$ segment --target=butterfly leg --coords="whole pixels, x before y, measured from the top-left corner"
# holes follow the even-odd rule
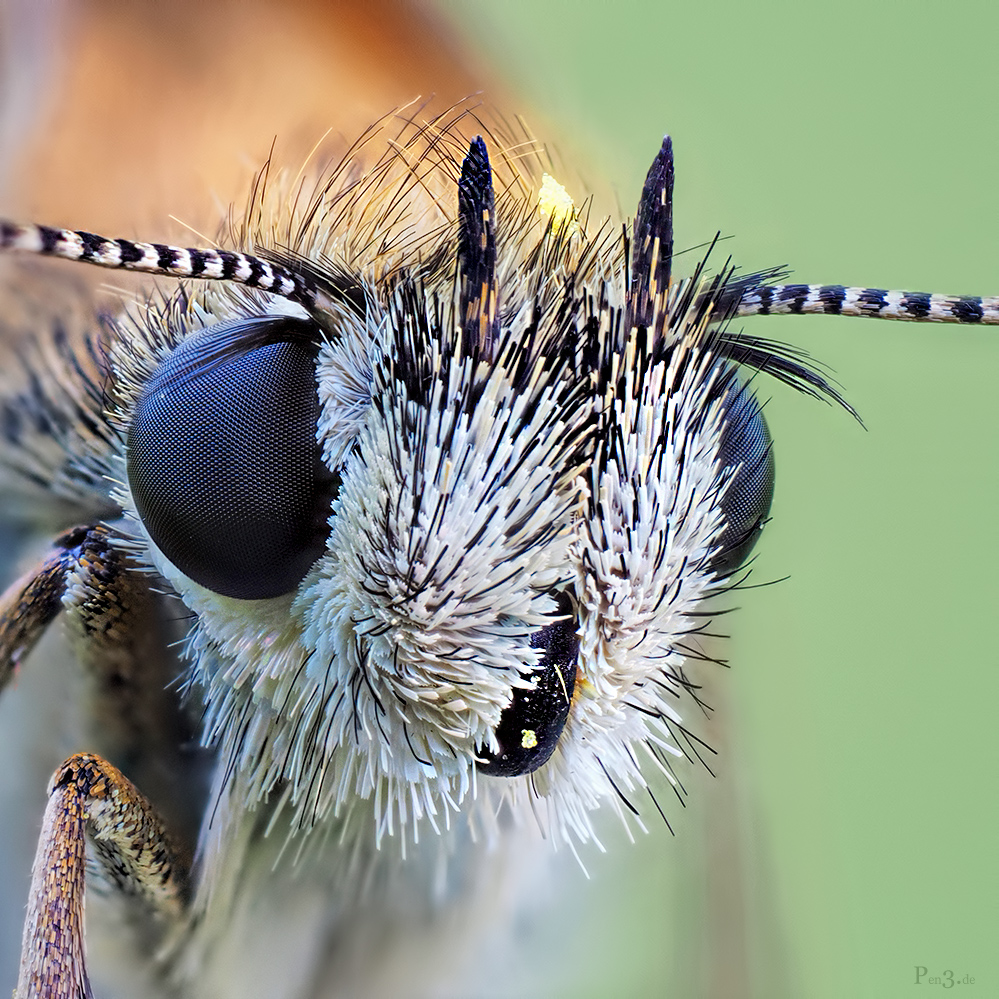
[[[52,779],[32,875],[32,882],[22,942],[22,955],[16,999],[89,999],[91,992],[84,959],[83,906],[87,838],[92,844],[102,873],[118,890],[145,903],[155,914],[175,922],[183,911],[184,872],[177,865],[165,828],[151,805],[122,773],[98,756],[77,753],[60,766]]]
[[[116,766],[96,754],[75,754],[60,765],[52,779],[35,858],[23,940],[16,999],[85,999],[91,995],[84,957],[83,900],[89,853],[101,878],[119,894],[137,901],[162,924],[176,922],[183,913],[187,871],[155,807]],[[74,529],[59,537],[48,554],[0,597],[0,691],[10,680],[55,616],[64,611],[68,630],[79,657],[93,683],[92,715],[103,736],[98,742],[114,747],[115,755],[142,766],[143,758],[160,754],[157,747],[173,724],[171,712],[159,710],[164,685],[151,675],[144,634],[149,630],[150,593],[143,577],[135,573],[112,543],[109,530],[100,525]],[[167,718],[157,733],[156,718]],[[142,752],[144,741],[155,748]]]

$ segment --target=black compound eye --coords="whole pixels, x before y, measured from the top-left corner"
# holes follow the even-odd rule
[[[574,688],[579,648],[575,611],[570,597],[565,592],[554,594],[558,605],[557,614],[562,618],[532,634],[531,648],[546,650],[538,668],[531,676],[537,680],[531,689],[514,688],[512,700],[502,713],[495,734],[501,750],[495,754],[486,749],[480,750],[481,759],[476,763],[480,772],[491,775],[511,777],[527,774],[541,767],[553,753],[568,717]]]
[[[771,437],[760,406],[750,388],[732,376],[726,388],[723,401],[726,412],[726,423],[721,435],[719,461],[723,468],[737,468],[721,502],[726,524],[719,540],[719,547],[710,564],[711,571],[720,578],[731,575],[745,562],[754,546],[768,517],[774,491],[775,470]]]
[[[316,434],[319,411],[315,370],[316,327],[307,321],[282,317],[262,317],[215,325],[185,339],[158,367],[140,395],[126,438],[128,480],[139,515],[156,546],[189,578],[218,594],[241,599],[266,599],[293,591],[324,550],[330,504],[336,482],[322,463]]]

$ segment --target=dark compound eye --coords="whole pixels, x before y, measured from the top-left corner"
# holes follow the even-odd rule
[[[126,437],[128,482],[139,514],[155,545],[189,578],[218,594],[241,599],[269,598],[293,591],[323,551],[328,530],[327,519],[336,482],[323,464],[315,435],[319,410],[315,372],[316,327],[306,320],[264,317],[213,326],[185,339],[158,367],[142,392]]]
[[[510,777],[524,775],[541,767],[553,753],[568,717],[574,688],[579,648],[575,611],[568,593],[555,594],[558,607],[557,614],[562,618],[532,634],[531,648],[546,650],[540,666],[532,675],[537,681],[531,689],[514,688],[512,702],[503,711],[495,734],[501,748],[495,755],[486,749],[480,750],[481,759],[477,764],[479,771],[485,774]]]
[[[774,492],[775,470],[771,437],[760,406],[750,388],[733,377],[726,388],[723,403],[727,411],[726,425],[721,434],[720,463],[727,468],[738,467],[722,501],[726,524],[719,540],[719,549],[710,562],[711,571],[720,578],[731,575],[745,562],[756,542],[768,516]]]

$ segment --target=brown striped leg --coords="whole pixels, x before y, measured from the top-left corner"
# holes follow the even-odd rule
[[[112,533],[102,525],[72,529],[57,539],[49,553],[0,597],[0,691],[11,679],[45,630],[61,610],[77,658],[90,680],[91,695],[84,706],[101,753],[110,755],[140,781],[177,829],[177,801],[198,802],[200,798],[189,759],[182,759],[183,724],[173,694],[166,689],[172,674],[148,582],[112,543]],[[182,910],[183,867],[191,851],[173,849],[157,811],[116,766],[97,755],[74,755],[60,767],[52,781],[33,870],[17,997],[90,997],[85,968],[82,917],[87,840],[107,881],[122,895],[139,899],[151,913],[175,919]]]
[[[69,532],[56,541],[51,552],[38,564],[9,586],[0,599],[0,692],[9,683],[18,668],[54,618],[62,609],[62,595],[64,590],[68,555],[68,548],[72,546],[73,535],[87,530],[82,528],[75,532]]]
[[[178,869],[164,826],[150,804],[115,767],[98,757],[79,753],[60,766],[50,783],[48,800],[32,874],[32,883],[22,943],[22,953],[16,999],[88,999],[92,996],[85,966],[83,928],[83,903],[87,837],[92,841],[103,875],[124,894],[141,899],[155,914],[172,921],[181,915],[184,874]]]
[[[121,555],[113,546],[111,533],[104,525],[74,528],[55,539],[49,552],[31,569],[10,585],[0,598],[0,692],[4,688],[57,614],[64,609],[68,611],[74,636],[88,666],[101,660],[113,665],[99,667],[102,671],[126,669],[125,660],[134,656],[131,618],[145,588],[134,583]]]
[[[80,707],[88,721],[86,740],[90,747],[125,771],[162,810],[172,829],[192,840],[196,836],[201,795],[192,792],[201,758],[190,748],[195,741],[172,684],[178,671],[163,618],[163,608],[149,588],[148,575],[136,569],[113,543],[113,533],[103,525],[74,528],[55,540],[49,553],[0,597],[0,692],[58,613],[64,612],[65,628],[77,660],[88,679],[88,698]]]

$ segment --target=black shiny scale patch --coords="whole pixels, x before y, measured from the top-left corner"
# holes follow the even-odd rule
[[[214,326],[188,338],[154,372],[139,400],[126,438],[128,479],[137,510],[153,541],[173,564],[194,581],[219,594],[240,599],[270,598],[292,591],[324,550],[330,504],[336,482],[322,463],[315,433],[319,412],[313,352],[296,337],[281,343],[281,322],[268,318]],[[263,328],[275,340],[242,352],[230,345],[244,335],[251,343]]]
[[[491,775],[511,777],[530,773],[546,763],[554,751],[567,720],[574,690],[579,648],[579,641],[576,633],[578,626],[572,600],[565,592],[556,594],[559,616],[568,615],[534,633],[531,638],[531,648],[546,650],[540,666],[531,676],[537,681],[531,689],[514,688],[512,701],[503,711],[495,734],[500,746],[499,752],[494,754],[487,749],[480,750],[481,759],[476,764],[480,772]]]

